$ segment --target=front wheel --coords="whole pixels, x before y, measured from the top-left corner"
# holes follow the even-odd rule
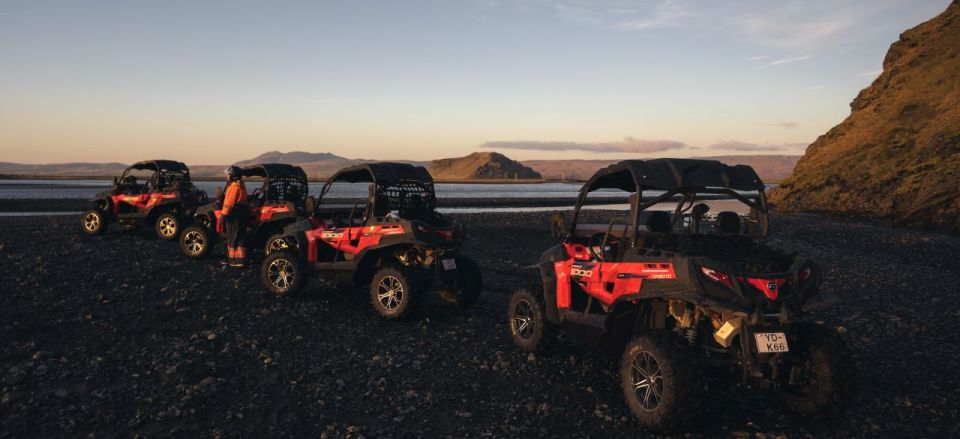
[[[264,247],[264,254],[269,255],[275,252],[289,249],[289,243],[283,234],[273,234],[268,238]]]
[[[398,319],[403,317],[411,311],[413,299],[411,292],[411,284],[406,273],[397,268],[391,267],[379,268],[373,277],[370,287],[370,293],[372,308],[384,319]]]
[[[517,347],[526,352],[536,352],[544,350],[547,344],[552,339],[553,325],[546,320],[546,309],[542,297],[529,289],[522,288],[515,291],[512,295],[508,305],[508,323],[511,337]]]
[[[853,396],[855,368],[850,353],[843,342],[836,333],[820,325],[808,323],[798,323],[790,334],[790,351],[785,355],[783,367],[781,371],[781,393],[788,408],[797,414],[812,415],[822,413],[834,406],[841,406]]]
[[[180,223],[178,217],[172,213],[167,212],[160,215],[155,222],[155,230],[157,237],[163,240],[172,240],[176,238],[180,229],[179,230]]]
[[[307,274],[304,268],[300,263],[299,259],[293,252],[285,250],[273,253],[266,257],[261,266],[261,279],[265,288],[276,296],[289,296],[294,295],[303,290],[307,283]]]
[[[189,258],[194,259],[200,259],[206,257],[214,246],[215,242],[215,236],[205,227],[198,225],[191,225],[186,228],[181,235],[179,241],[179,246],[183,254]]]
[[[695,354],[675,334],[664,331],[650,331],[636,337],[627,344],[621,363],[620,371],[621,385],[625,399],[632,413],[644,427],[657,432],[669,432],[678,431],[690,426],[698,414],[704,388],[703,376],[699,369]]]
[[[84,211],[81,217],[81,223],[84,233],[91,235],[101,235],[106,231],[107,225],[107,220],[102,211],[95,209]]]
[[[449,286],[441,292],[441,299],[448,303],[454,304],[464,308],[476,301],[482,290],[482,276],[479,269],[473,260],[464,256],[455,256],[456,271],[455,277]]]

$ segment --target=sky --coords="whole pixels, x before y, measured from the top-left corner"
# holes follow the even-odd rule
[[[329,152],[346,157],[387,160],[427,160],[495,149],[515,159],[608,159],[749,154],[802,154],[806,146],[849,114],[849,102],[881,72],[883,55],[901,32],[943,12],[950,0],[806,0],[802,1],[646,0],[164,1],[86,1],[0,0],[0,161],[31,163],[130,161],[167,157],[195,164],[222,164],[247,159],[269,150]]]

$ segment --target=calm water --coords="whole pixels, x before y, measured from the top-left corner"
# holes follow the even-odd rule
[[[436,189],[438,198],[576,198],[581,187],[581,183],[553,183],[505,184],[484,184],[438,183]],[[110,189],[112,182],[108,180],[14,180],[0,179],[0,199],[28,199],[61,198],[91,199],[99,192]],[[451,207],[438,209],[445,213],[497,212],[553,211],[570,209],[562,207]],[[368,190],[368,183],[338,183],[333,187],[326,197],[337,198],[365,198]],[[730,210],[744,213],[748,210],[746,206],[736,201],[707,201],[713,211]],[[215,196],[217,188],[223,186],[223,182],[211,181],[200,181],[195,184],[211,196]],[[601,190],[594,192],[595,196],[623,196],[627,193],[617,190]],[[592,209],[628,209],[627,204],[588,206]],[[321,182],[310,182],[310,194],[317,195],[324,184]],[[21,216],[39,214],[34,212],[0,212],[0,216]],[[248,192],[260,188],[261,182],[247,182]],[[673,203],[658,204],[658,209],[672,209]],[[657,191],[647,191],[644,196],[657,196]]]
[[[576,197],[581,186],[581,183],[542,183],[520,184],[473,184],[439,183],[436,186],[437,197],[442,198],[515,198]],[[86,199],[93,198],[96,193],[110,189],[112,182],[108,180],[6,180],[0,179],[0,198],[7,199],[40,198],[77,198]],[[330,191],[329,196],[339,198],[365,198],[367,194],[367,183],[338,184]],[[222,187],[224,182],[208,181],[199,181],[194,184],[211,196],[215,195],[217,187]],[[324,184],[320,182],[310,182],[310,194],[317,195]],[[260,187],[260,182],[247,182],[248,192]],[[610,197],[624,193],[619,191],[609,191]]]

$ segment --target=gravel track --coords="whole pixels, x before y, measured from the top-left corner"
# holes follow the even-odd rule
[[[186,261],[175,245],[152,238],[147,232],[125,233],[112,229],[102,237],[81,236],[77,217],[0,217],[0,372],[0,437],[148,435],[418,437],[456,436],[636,436],[644,433],[628,414],[616,377],[617,358],[565,337],[548,353],[537,358],[516,351],[507,334],[504,316],[508,290],[532,279],[516,269],[534,262],[539,252],[551,244],[546,213],[461,214],[471,236],[465,250],[483,269],[487,288],[477,304],[464,312],[429,297],[411,320],[389,323],[376,317],[363,290],[313,282],[301,297],[277,299],[264,292],[254,269],[232,271],[220,267],[215,258],[200,262]],[[960,237],[868,224],[794,216],[773,219],[771,242],[812,255],[826,272],[823,297],[813,306],[812,317],[840,327],[858,365],[859,396],[844,412],[813,419],[787,415],[770,395],[748,393],[727,382],[713,382],[702,423],[689,435],[749,437],[960,436],[960,352],[960,308],[958,304]]]

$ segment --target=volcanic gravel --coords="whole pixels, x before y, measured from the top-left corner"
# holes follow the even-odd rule
[[[215,258],[194,263],[182,257],[175,244],[154,239],[148,232],[125,233],[113,228],[101,237],[82,236],[77,216],[0,218],[0,321],[3,327],[0,339],[0,437],[101,436],[318,436],[323,437],[636,436],[645,434],[626,409],[616,373],[619,358],[563,336],[544,356],[517,352],[506,331],[505,306],[509,289],[536,279],[518,268],[534,263],[540,251],[553,243],[547,228],[549,213],[460,214],[471,234],[464,249],[483,268],[486,286],[483,297],[465,312],[431,298],[424,300],[413,318],[395,323],[376,317],[363,290],[312,281],[306,293],[296,298],[276,298],[263,291],[255,269],[222,269]],[[813,256],[826,272],[823,294],[809,316],[837,328],[851,348],[858,367],[858,396],[845,410],[814,419],[786,413],[772,395],[747,391],[728,381],[712,381],[703,420],[687,435],[740,437],[959,436],[960,336],[958,300],[960,237],[868,224],[796,216],[773,219],[771,242]]]

